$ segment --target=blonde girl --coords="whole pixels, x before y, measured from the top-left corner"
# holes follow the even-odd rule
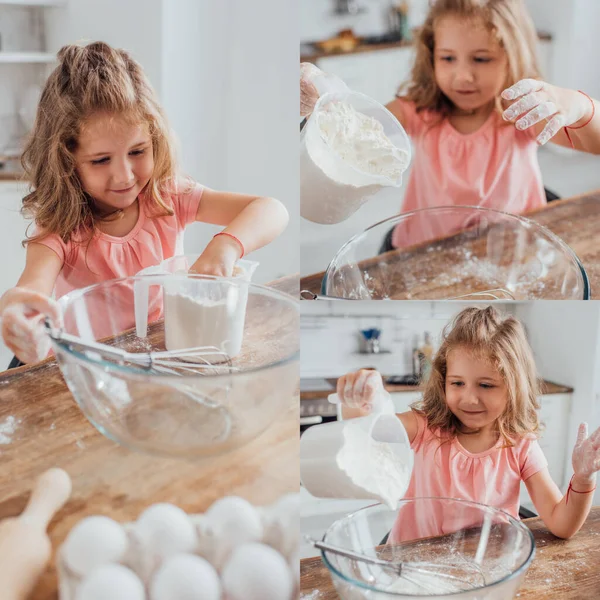
[[[540,429],[538,418],[538,387],[534,360],[521,323],[513,317],[502,317],[493,307],[464,309],[444,331],[441,346],[434,359],[431,374],[426,384],[422,400],[414,405],[411,411],[397,415],[406,429],[415,457],[413,473],[405,498],[447,497],[471,500],[502,509],[518,519],[520,483],[524,481],[534,505],[549,530],[558,537],[567,538],[579,531],[590,510],[597,472],[600,468],[600,428],[588,437],[587,424],[581,424],[572,457],[574,475],[564,497],[550,476],[546,460],[537,440]],[[337,391],[344,405],[345,418],[369,414],[375,394],[381,392],[382,378],[377,372],[361,370],[338,379]],[[408,526],[405,519],[394,528],[390,540],[417,537],[432,532],[419,529],[420,520],[416,514],[414,525]]]
[[[522,0],[437,0],[431,2],[429,13],[415,40],[416,57],[409,81],[400,88],[397,98],[387,105],[411,137],[415,150],[413,163],[401,212],[436,206],[468,205],[492,208],[520,214],[545,205],[546,199],[537,154],[538,147],[548,141],[595,154],[600,153],[600,116],[596,114],[597,102],[582,92],[557,87],[539,80],[540,75],[536,57],[536,32]],[[418,226],[413,231],[398,227],[389,233],[382,249],[387,250],[423,241],[425,234]],[[311,111],[318,94],[310,82],[316,70],[304,68],[301,87],[302,109],[305,114]],[[432,237],[446,233],[462,224],[444,223],[442,231],[430,231]]]
[[[219,276],[231,276],[237,259],[267,244],[284,230],[288,221],[287,209],[276,199],[216,191],[179,177],[167,121],[154,92],[140,65],[126,52],[97,41],[86,46],[72,45],[63,47],[58,54],[59,63],[46,82],[38,108],[35,125],[21,159],[32,190],[23,200],[23,212],[34,219],[35,229],[27,239],[26,266],[16,286],[0,299],[3,340],[21,362],[33,362],[46,356],[47,346],[41,322],[46,315],[56,322],[61,318],[52,294],[58,298],[72,290],[106,280],[128,276],[182,252],[184,227],[196,221],[225,226],[210,242],[190,271]]]

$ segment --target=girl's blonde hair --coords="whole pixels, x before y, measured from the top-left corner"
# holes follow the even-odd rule
[[[430,10],[415,40],[416,56],[410,80],[399,89],[399,96],[415,103],[418,111],[429,110],[437,113],[442,117],[447,116],[453,108],[451,101],[443,94],[436,82],[434,67],[435,27],[442,18],[450,16],[476,21],[482,21],[486,27],[497,39],[505,51],[508,59],[507,77],[504,83],[504,90],[523,78],[539,78],[540,74],[536,52],[537,34],[529,14],[522,0],[430,0]],[[496,100],[496,109],[502,113],[502,102],[499,96]]]
[[[50,75],[42,92],[34,126],[21,158],[26,175],[31,184],[31,191],[23,200],[23,214],[34,218],[40,232],[24,241],[35,241],[52,234],[57,234],[66,243],[77,232],[87,232],[90,240],[99,217],[94,207],[94,200],[84,191],[77,173],[74,155],[83,124],[95,113],[103,112],[124,118],[135,124],[144,123],[148,125],[152,143],[154,170],[143,195],[153,216],[172,215],[173,211],[165,201],[165,193],[169,185],[175,184],[175,162],[173,146],[167,121],[149,81],[138,63],[124,50],[114,49],[104,42],[95,42],[88,45],[66,45],[58,53],[59,64]]]
[[[461,423],[449,409],[445,397],[445,386],[449,353],[456,349],[464,349],[474,356],[488,360],[498,370],[506,385],[508,393],[508,400],[505,410],[496,423],[497,431],[507,446],[513,446],[516,440],[532,433],[537,435],[540,429],[538,418],[538,382],[534,359],[521,322],[512,316],[503,317],[492,306],[484,308],[470,307],[460,312],[450,324],[444,329],[442,343],[434,359],[430,376],[426,383],[423,399],[412,407],[427,419],[427,427],[434,431],[439,430],[444,440],[452,440],[461,430]]]

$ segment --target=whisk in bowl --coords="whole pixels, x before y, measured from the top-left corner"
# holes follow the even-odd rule
[[[237,370],[233,365],[230,356],[217,347],[203,346],[170,351],[132,352],[95,341],[84,340],[53,327],[47,319],[45,323],[47,333],[53,341],[66,345],[73,350],[83,353],[91,357],[118,364],[132,364],[152,373],[182,375],[214,374],[220,372],[231,373]]]
[[[437,563],[423,562],[408,562],[383,559],[372,557],[305,536],[306,540],[318,549],[360,562],[381,567],[396,575],[421,591],[423,596],[464,591],[481,588],[486,585],[485,576],[479,564],[465,561],[462,566]]]

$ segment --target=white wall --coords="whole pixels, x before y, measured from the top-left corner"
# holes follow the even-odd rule
[[[387,16],[391,4],[390,0],[360,0],[360,5],[366,10],[362,13],[357,15],[335,15],[335,0],[299,0],[300,16],[300,41],[312,41],[326,39],[335,35],[343,29],[352,29],[356,35],[380,35],[387,32],[389,28]],[[409,18],[409,26],[416,26],[422,22],[427,9],[428,0],[409,0],[410,9]]]
[[[385,375],[406,375],[412,373],[412,351],[417,343],[423,343],[423,332],[430,332],[435,350],[439,346],[442,330],[460,310],[474,303],[426,301],[372,302],[306,301],[301,303],[302,316],[300,337],[301,343],[301,377],[338,377],[351,370],[366,367],[376,368]],[[390,354],[360,354],[362,335],[359,330],[378,327],[382,332],[380,344],[382,350],[390,351]],[[500,308],[504,313],[513,314],[517,305],[504,303]]]

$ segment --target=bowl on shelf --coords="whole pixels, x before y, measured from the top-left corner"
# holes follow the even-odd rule
[[[196,345],[213,348],[192,365],[178,360],[176,372],[149,370],[135,361],[108,360],[105,355],[80,350],[66,342],[53,341],[52,345],[67,385],[85,416],[105,436],[131,449],[162,456],[190,458],[218,455],[246,444],[268,428],[289,405],[298,388],[299,334],[299,303],[287,294],[237,278],[220,278],[201,275],[172,274],[138,276],[105,282],[69,293],[59,300],[64,317],[64,332],[87,342],[101,342],[134,354],[136,358],[164,350],[167,339],[163,309],[170,310],[163,298],[181,291],[185,302],[191,302],[193,293],[208,301],[206,312],[182,314],[189,323],[188,332],[194,330],[193,316],[203,320],[207,327],[197,327]],[[148,290],[149,321],[146,337],[136,336],[135,291],[141,287]],[[240,323],[238,305],[243,305],[239,346],[234,356],[227,355],[227,337]],[[169,318],[179,318],[177,307]],[[220,333],[223,343],[219,346],[217,338]]]
[[[510,600],[514,597],[534,557],[535,543],[531,531],[521,522],[503,511],[481,504],[462,500],[442,498],[418,498],[407,500],[401,500],[395,510],[379,504],[364,508],[335,522],[324,535],[323,541],[337,547],[371,557],[403,563],[424,570],[415,572],[407,566],[401,577],[390,569],[349,558],[325,550],[321,551],[322,559],[328,569],[341,600],[415,600],[423,597],[459,600]]]
[[[585,269],[569,246],[548,229],[527,218],[485,208],[462,206],[428,208],[409,212],[380,222],[355,235],[340,248],[329,264],[322,282],[321,292],[324,297],[352,299],[453,299],[462,298],[487,300],[502,299],[528,300],[545,299],[590,299],[590,285]],[[395,249],[383,253],[382,244],[390,230],[394,230]]]

